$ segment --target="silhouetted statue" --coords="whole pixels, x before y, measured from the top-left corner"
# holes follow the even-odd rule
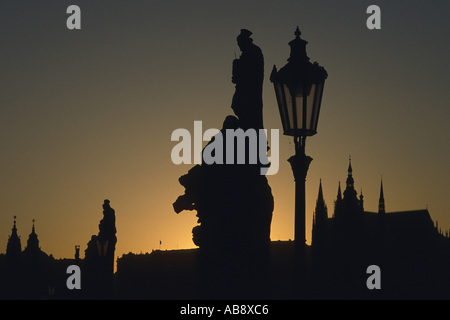
[[[260,48],[254,44],[250,37],[252,32],[243,28],[237,38],[238,45],[242,52],[240,58],[233,61],[232,76],[232,82],[236,85],[231,107],[240,121],[240,127],[245,130],[250,128],[259,129],[263,128],[263,118],[262,111],[263,105],[262,96],[262,92],[264,73],[264,59]]]
[[[99,227],[99,232],[98,236],[99,240],[105,242],[106,240],[113,249],[117,241],[116,235],[115,218],[115,210],[110,207],[110,202],[107,198],[102,206],[103,208],[103,218],[100,222]]]
[[[107,297],[111,297],[113,285],[114,259],[115,246],[117,242],[115,222],[115,211],[110,207],[110,202],[107,198],[103,204],[103,217],[99,224],[99,231],[98,235],[92,235],[91,239],[88,243],[87,248],[85,251],[86,273],[87,283],[89,284],[88,293],[91,298],[101,299]]]
[[[227,136],[227,130],[234,130],[262,129],[262,88],[264,72],[263,57],[260,49],[252,43],[250,31],[243,29],[237,39],[242,52],[241,58],[233,60],[233,69],[232,82],[236,84],[236,89],[231,106],[236,116],[227,116],[219,134],[212,138],[202,152],[202,164],[194,166],[187,174],[180,177],[178,182],[185,187],[185,193],[177,198],[173,206],[176,213],[186,210],[196,210],[199,224],[192,230],[194,243],[200,247],[199,274],[207,291],[224,294],[215,298],[226,297],[229,293],[238,291],[245,297],[245,290],[250,288],[255,292],[257,286],[263,286],[268,263],[270,239],[270,228],[274,203],[272,193],[266,177],[260,174],[261,163],[249,164],[250,139],[245,138],[245,147],[237,147],[238,136]],[[234,145],[234,164],[228,164],[227,145]],[[245,152],[245,164],[237,164],[238,151]],[[206,154],[215,159],[212,163],[206,158]],[[234,139],[233,144],[228,144],[226,139]],[[220,137],[222,144],[218,143],[211,147]],[[217,154],[221,145],[223,149],[221,155]]]
[[[110,206],[110,202],[107,198],[102,205],[103,209],[103,217],[99,224],[99,231],[98,235],[94,235],[92,236],[87,248],[85,251],[85,255],[87,259],[94,259],[99,256],[105,256],[114,257],[115,245],[117,241],[116,233],[115,220],[115,211]]]

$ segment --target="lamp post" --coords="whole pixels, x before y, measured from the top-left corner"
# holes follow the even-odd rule
[[[308,42],[300,38],[300,32],[298,26],[295,32],[295,39],[289,42],[291,49],[290,56],[286,65],[279,70],[274,66],[270,78],[274,86],[284,133],[286,135],[294,137],[295,149],[295,155],[289,158],[295,181],[295,224],[294,229],[295,245],[297,250],[303,250],[305,246],[305,182],[308,169],[312,158],[305,154],[305,145],[306,137],[316,134],[319,115],[325,80],[328,75],[325,69],[316,62],[312,63],[306,53],[306,46]]]

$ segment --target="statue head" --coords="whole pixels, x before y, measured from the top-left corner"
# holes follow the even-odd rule
[[[246,29],[241,29],[241,33],[237,36],[237,41],[238,45],[242,51],[251,44],[252,44],[253,40],[253,39],[249,37],[252,35],[252,32]]]
[[[103,208],[105,209],[105,208],[110,206],[110,201],[107,199],[104,200]]]

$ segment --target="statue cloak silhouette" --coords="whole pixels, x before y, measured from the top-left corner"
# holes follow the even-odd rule
[[[239,119],[241,128],[245,130],[250,128],[259,129],[263,129],[263,122],[262,109],[263,105],[262,96],[262,92],[264,73],[264,59],[261,49],[253,43],[253,39],[250,38],[251,32],[243,28],[240,34],[237,38],[237,42],[242,52],[240,58],[233,61],[232,76],[232,82],[236,85],[231,107],[236,115]]]

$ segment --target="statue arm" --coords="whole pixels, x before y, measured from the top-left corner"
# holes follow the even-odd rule
[[[240,61],[239,59],[235,59],[233,60],[232,71],[232,83],[236,84],[239,82],[240,74],[239,76],[240,66]]]

